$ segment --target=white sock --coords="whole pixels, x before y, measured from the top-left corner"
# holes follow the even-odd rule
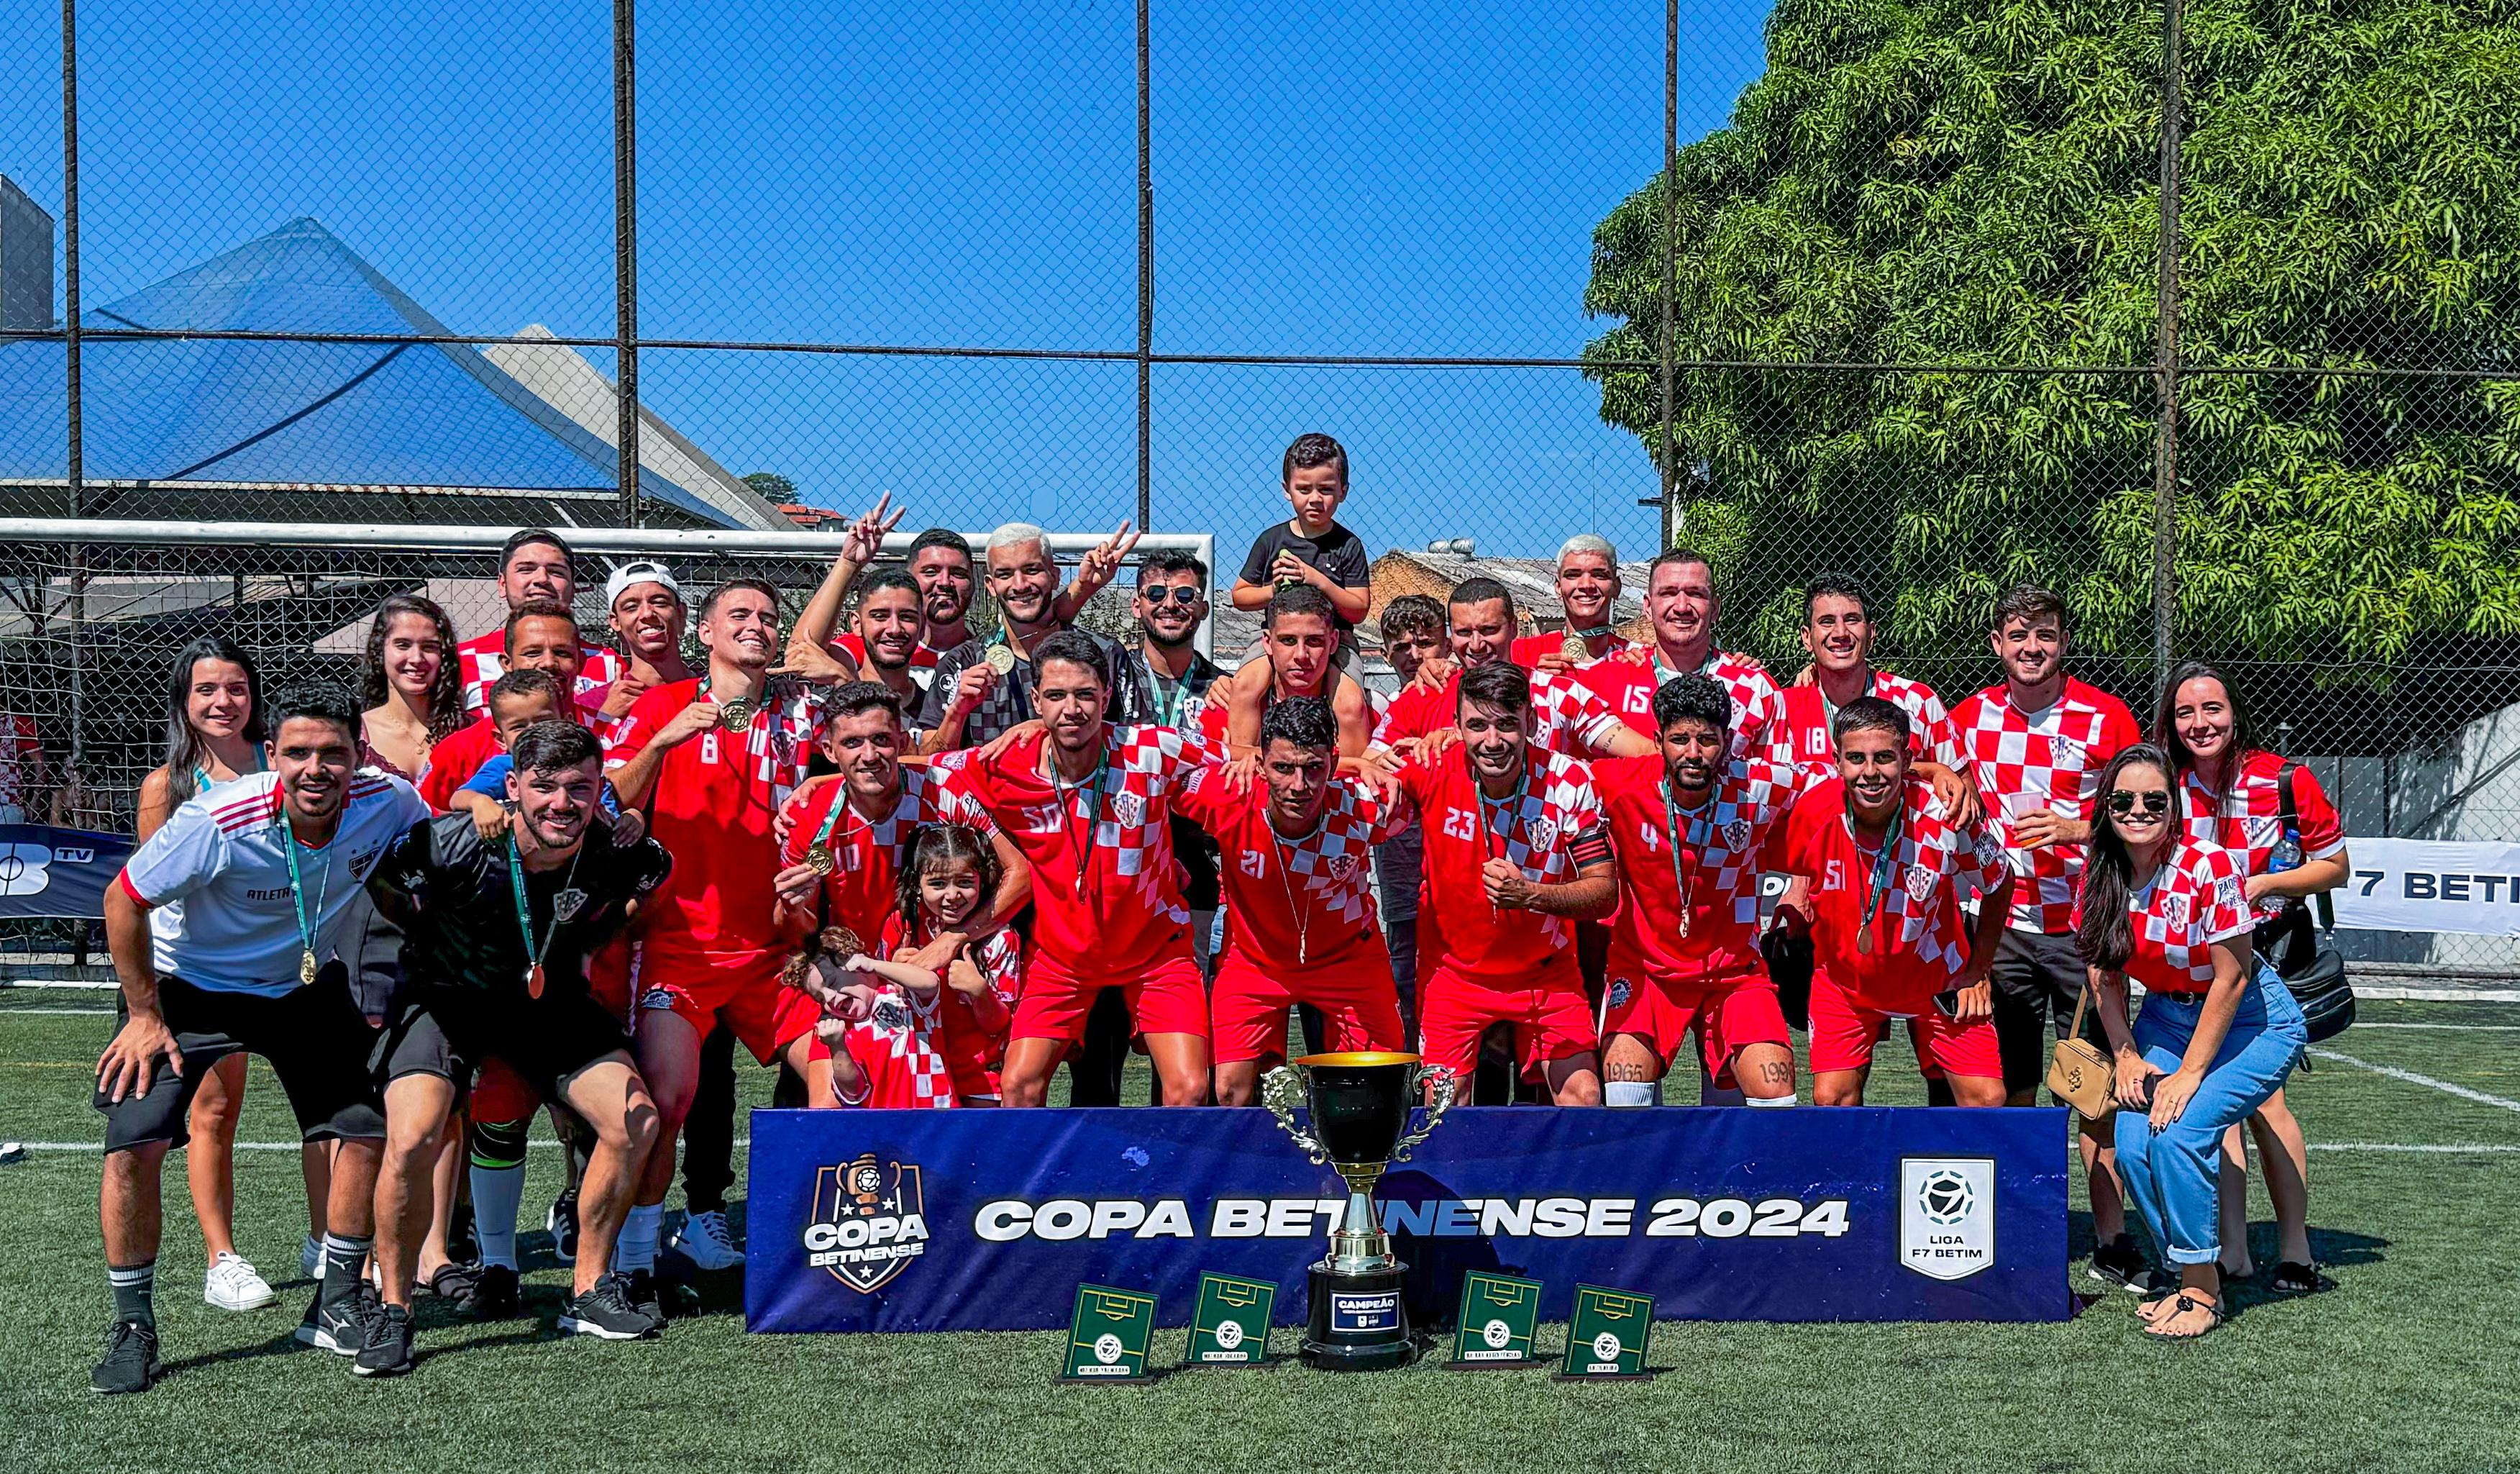
[[[516,1243],[525,1174],[523,1165],[507,1168],[488,1168],[476,1164],[470,1167],[470,1182],[475,1214],[474,1223],[482,1265],[518,1268]]]
[[[1630,1108],[1648,1107],[1653,1104],[1655,1085],[1652,1082],[1610,1081],[1603,1083],[1604,1105],[1615,1108]]]
[[[1753,1108],[1783,1108],[1792,1107],[1798,1104],[1798,1096],[1793,1093],[1782,1097],[1764,1098],[1760,1097],[1743,1097],[1743,1104]]]
[[[616,1239],[612,1261],[612,1269],[624,1273],[652,1268],[657,1252],[662,1204],[635,1206],[628,1211]]]

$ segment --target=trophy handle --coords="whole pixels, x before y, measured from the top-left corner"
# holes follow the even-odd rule
[[[1395,1144],[1390,1161],[1409,1161],[1414,1147],[1425,1140],[1455,1102],[1459,1086],[1458,1075],[1448,1066],[1421,1066],[1415,1073],[1412,1082],[1413,1089],[1421,1084],[1432,1083],[1432,1093],[1423,1123],[1412,1129]]]
[[[1271,1070],[1261,1081],[1261,1093],[1266,1107],[1280,1126],[1315,1165],[1328,1162],[1328,1151],[1316,1136],[1295,1125],[1295,1110],[1304,1103],[1305,1091],[1301,1080],[1291,1068],[1281,1066]]]

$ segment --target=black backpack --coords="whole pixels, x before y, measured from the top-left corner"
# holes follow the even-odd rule
[[[2354,1023],[2358,1006],[2344,960],[2331,939],[2334,924],[2331,898],[2322,894],[2311,898],[2289,898],[2280,913],[2259,924],[2253,941],[2257,951],[2267,958],[2304,1014],[2310,1041],[2318,1042],[2340,1034]],[[2299,845],[2299,823],[2295,780],[2301,765],[2286,760],[2277,774],[2283,843]]]

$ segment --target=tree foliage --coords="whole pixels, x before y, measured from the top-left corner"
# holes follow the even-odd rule
[[[1963,366],[1982,372],[1695,366],[1678,376],[1671,439],[1689,493],[1684,537],[1718,555],[1736,636],[1774,653],[1789,646],[1805,574],[1836,566],[1873,584],[1891,647],[1921,660],[1978,650],[1983,615],[2001,589],[2024,578],[2056,584],[2075,606],[2086,644],[2137,658],[2149,644],[2158,214],[2161,12],[2093,0],[1780,0],[1768,24],[1768,70],[1740,99],[1731,122],[1678,159],[1675,355],[1684,363]],[[2520,635],[2520,383],[2484,377],[2520,362],[2520,0],[2192,0],[2187,8],[2178,543],[2180,645],[2198,654],[2380,670],[2440,644]],[[1605,420],[1658,442],[1656,375],[1605,362],[1657,355],[1666,181],[1653,180],[1598,225],[1587,308],[1620,323],[1591,345]],[[2238,373],[2233,369],[2427,370],[2427,375]]]

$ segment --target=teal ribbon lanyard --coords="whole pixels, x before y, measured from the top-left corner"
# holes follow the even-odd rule
[[[1904,832],[1905,797],[1903,793],[1873,861],[1858,933],[1858,951],[1868,955],[1872,950],[1872,924],[1880,901],[1887,894],[1887,883],[1896,866],[1898,850]],[[1861,854],[1862,842],[1855,832],[1852,817],[1852,800],[1850,795],[1850,807],[1842,817],[1850,841]]]
[[[1683,830],[1680,812],[1669,778],[1667,776],[1657,787],[1663,801],[1673,851],[1672,864],[1679,900],[1679,934],[1685,938],[1689,932],[1693,907],[1693,884],[1688,871],[1683,851]],[[1702,806],[1689,812],[1686,833],[1686,845],[1702,850],[1705,842],[1700,836],[1700,824],[1705,821]],[[1713,802],[1714,795],[1710,789],[1708,804]]]
[[[1153,675],[1150,668],[1149,682],[1154,687],[1157,716],[1161,725],[1179,727],[1190,697],[1188,671],[1178,680],[1168,683]]]
[[[1483,857],[1491,859],[1508,859],[1511,834],[1527,798],[1531,767],[1527,750],[1515,789],[1505,801],[1489,801],[1479,783],[1465,744],[1462,749],[1464,765],[1474,798],[1480,806],[1479,813]],[[1487,808],[1492,803],[1501,804],[1504,821],[1502,833],[1488,822]],[[1502,916],[1501,909],[1491,902],[1492,913]]]
[[[556,902],[552,921],[537,945],[531,924],[525,878],[517,842],[512,834],[507,841],[506,852],[514,900],[522,943],[528,961],[526,980],[529,996],[539,996],[543,989],[537,981],[543,974],[543,962],[562,923]],[[562,882],[563,892],[573,884],[575,868],[584,852],[582,843]]]
[[[301,985],[312,985],[316,972],[316,932],[329,893],[329,879],[332,866],[328,851],[312,922],[305,905],[301,871],[297,856],[298,846],[284,809],[275,822],[283,834],[284,850],[292,884],[292,899],[302,945],[299,979]]]

